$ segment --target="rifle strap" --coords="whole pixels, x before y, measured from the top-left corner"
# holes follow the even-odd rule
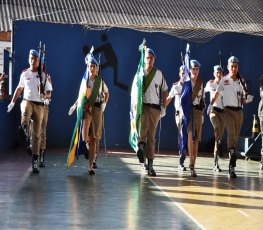
[[[157,70],[156,68],[152,68],[152,69],[147,76],[144,77],[143,84],[143,92],[144,94],[147,90],[154,77]]]
[[[87,99],[87,103],[91,106],[93,106],[96,100],[98,95],[99,95],[99,90],[101,82],[101,78],[100,76],[96,76],[95,79],[93,88],[90,96],[88,100]]]
[[[198,93],[200,90],[203,83],[203,80],[199,79],[197,79],[195,83],[195,85],[192,92],[192,101],[194,101],[196,97],[198,94]]]

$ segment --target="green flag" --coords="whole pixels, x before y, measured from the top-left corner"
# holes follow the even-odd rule
[[[135,76],[133,80],[131,92],[131,97],[130,118],[130,129],[129,142],[131,146],[134,150],[136,153],[138,149],[137,142],[137,141],[141,126],[141,117],[142,107],[143,87],[144,67],[145,62],[144,64],[145,50],[146,49],[145,42],[146,44],[146,42],[144,38],[143,43],[139,46],[139,51],[141,52],[141,56],[137,71]]]

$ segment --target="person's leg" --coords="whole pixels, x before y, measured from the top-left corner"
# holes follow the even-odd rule
[[[48,118],[49,109],[48,106],[44,106],[44,113],[42,122],[41,127],[40,144],[40,148],[39,163],[39,167],[45,167],[45,162],[44,164],[45,158],[46,142],[46,133]]]

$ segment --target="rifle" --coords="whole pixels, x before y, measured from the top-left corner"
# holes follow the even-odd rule
[[[43,100],[45,99],[45,95],[43,82],[43,78],[42,73],[43,75],[43,69],[45,65],[45,52],[46,52],[45,48],[45,44],[44,43],[43,48],[40,40],[39,47],[38,46],[39,50],[39,54],[40,58],[39,58],[40,60],[38,68],[38,76],[37,76],[39,79],[39,89],[38,87],[39,95],[40,99]]]
[[[219,51],[219,64],[222,68],[223,69],[223,73],[224,75],[224,70],[223,61],[220,49]]]
[[[239,84],[243,87],[245,94],[245,98],[247,98],[247,96],[249,93],[245,79],[241,78],[239,71],[237,74],[237,78],[239,82]]]

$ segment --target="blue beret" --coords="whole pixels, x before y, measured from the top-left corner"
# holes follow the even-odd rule
[[[223,72],[223,68],[219,65],[215,65],[214,67],[214,71],[219,71]]]
[[[36,50],[32,49],[31,49],[29,53],[29,57],[31,55],[37,58],[39,58],[40,57],[38,52]]]
[[[151,53],[154,57],[155,58],[156,57],[154,52],[151,48],[147,48],[146,51],[147,53]]]
[[[88,53],[86,57],[85,58],[85,63],[88,64],[89,63],[94,64],[98,66],[98,63],[96,59],[89,53],[89,55]]]
[[[192,68],[196,67],[200,68],[201,66],[201,64],[196,60],[190,60],[190,67]]]
[[[234,56],[232,56],[228,59],[228,63],[239,63],[239,60]]]
[[[181,67],[180,65],[179,72],[183,70],[184,70],[184,65],[182,65]]]

